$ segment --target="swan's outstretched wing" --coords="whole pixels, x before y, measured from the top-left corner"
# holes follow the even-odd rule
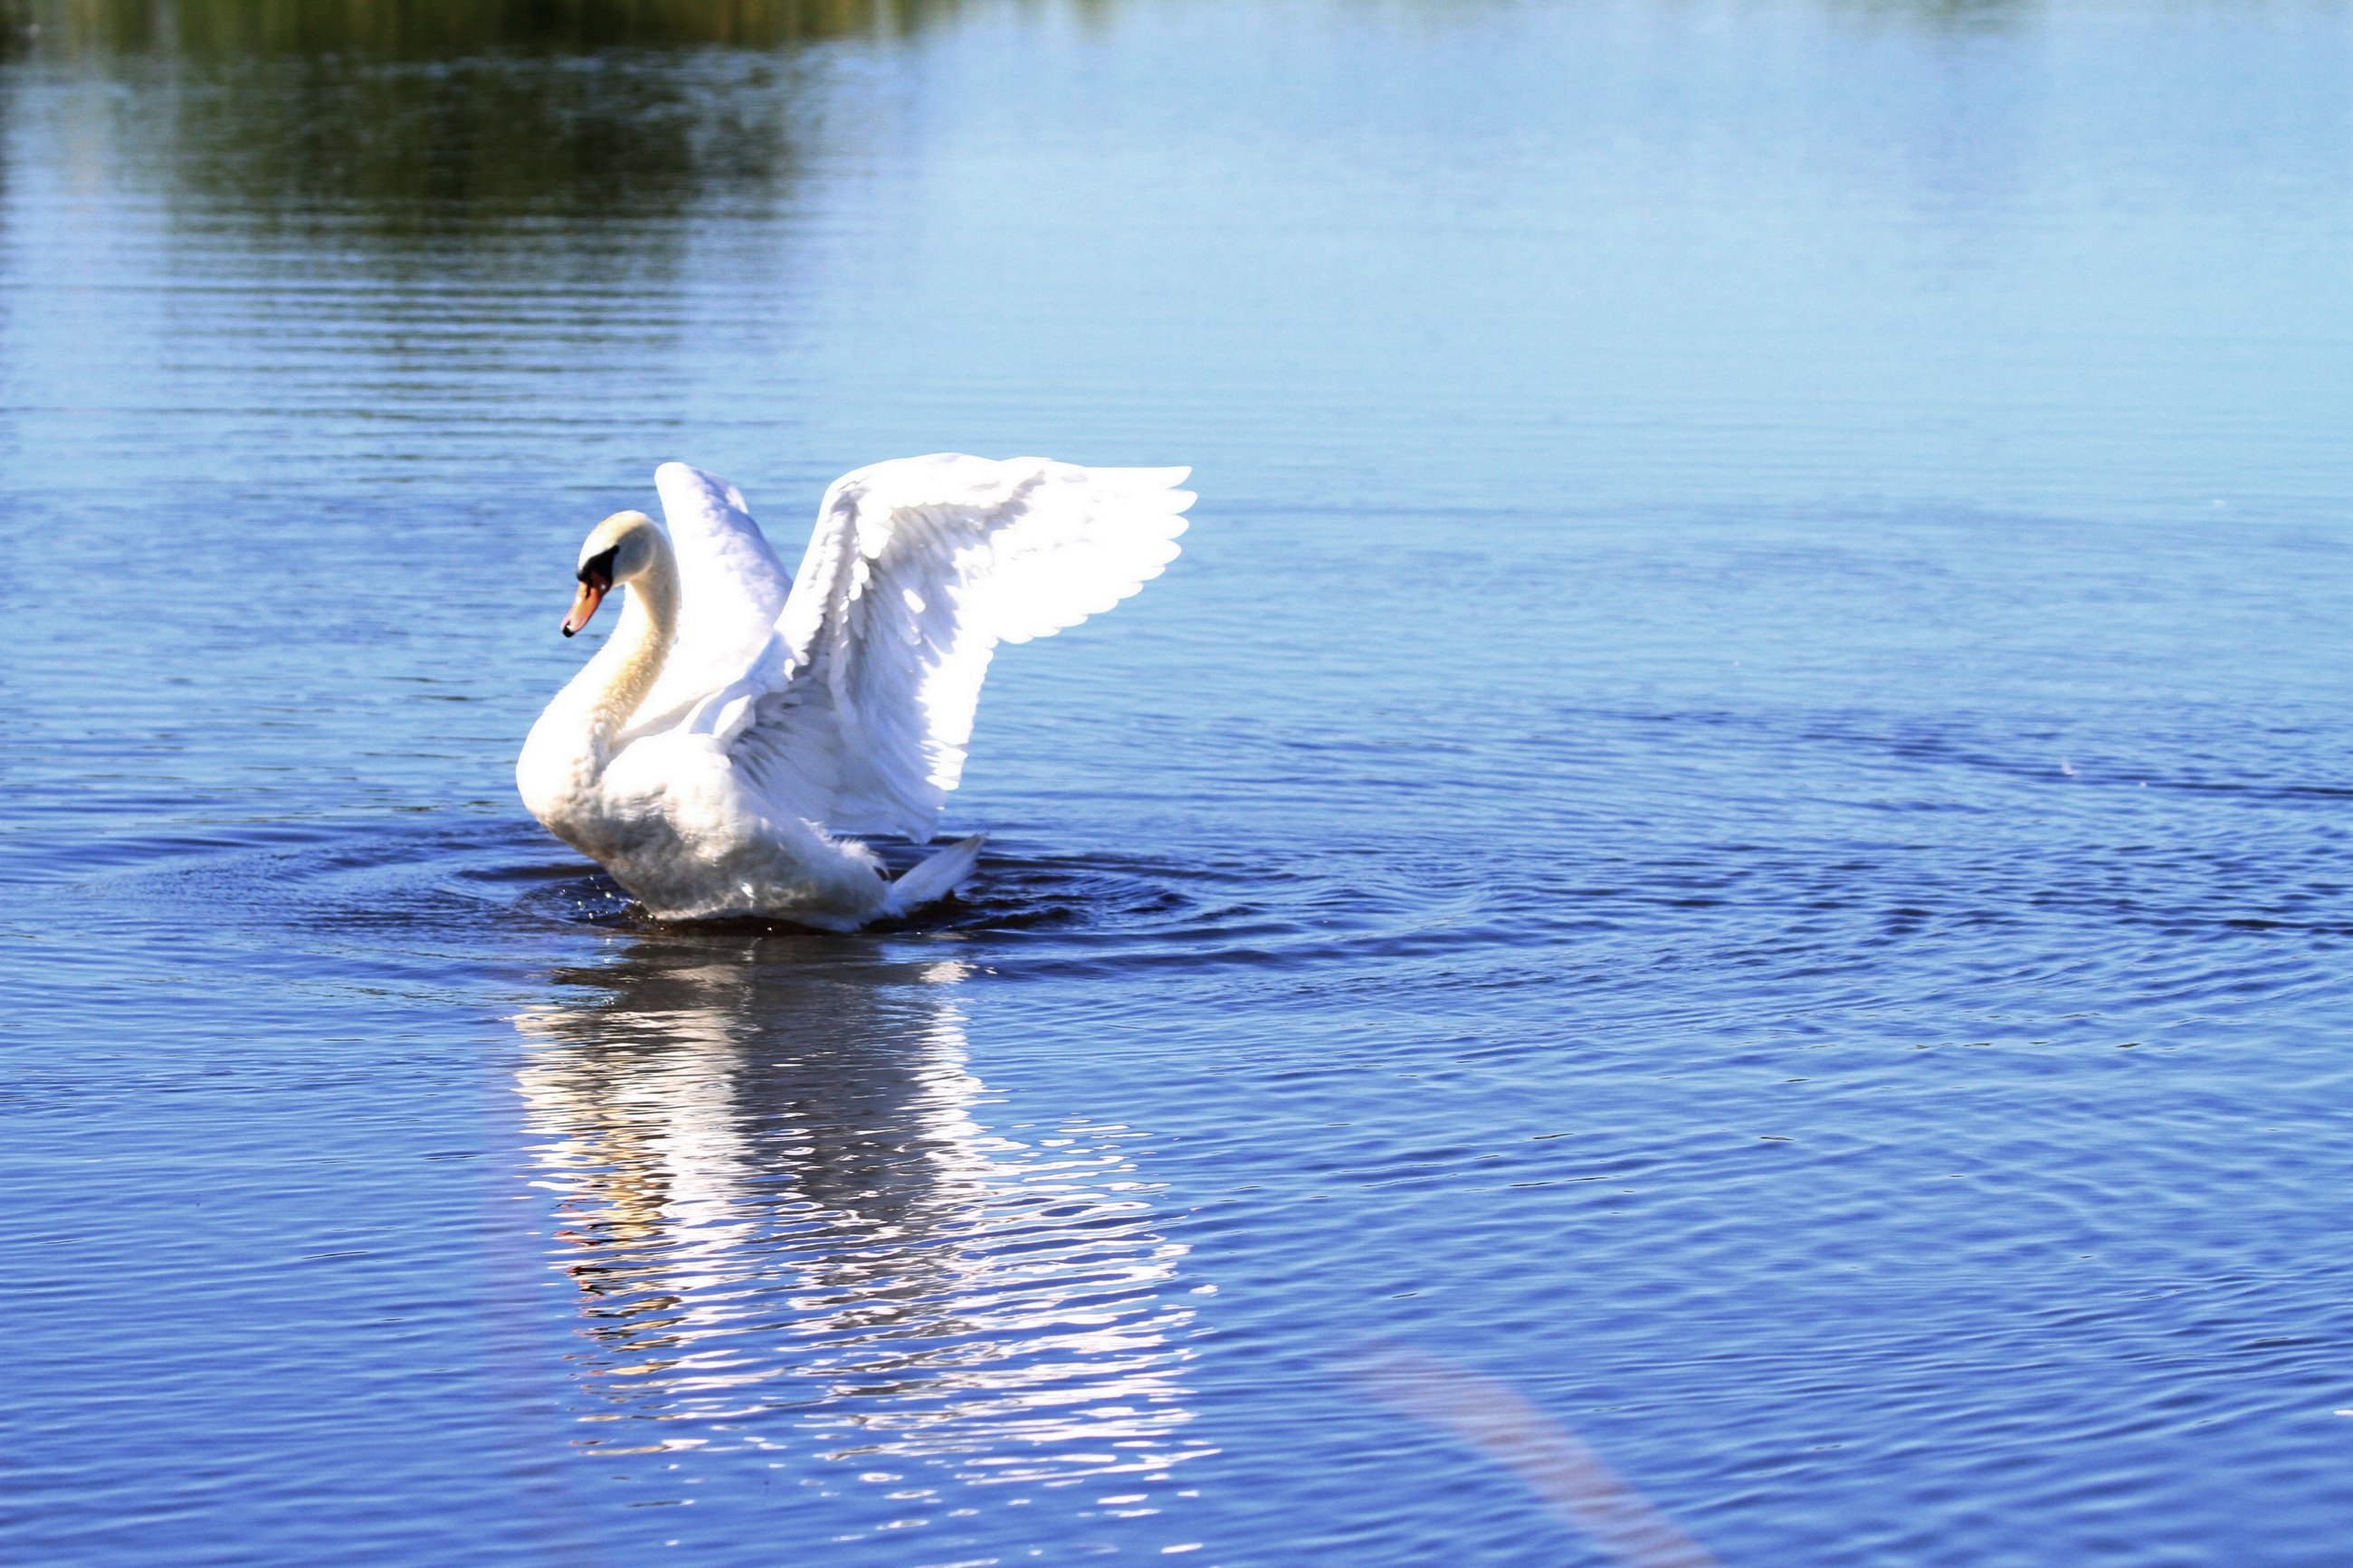
[[[760,652],[788,598],[791,578],[751,516],[740,490],[725,480],[680,462],[668,462],[656,469],[655,480],[679,568],[681,598],[677,637],[658,687],[641,706],[640,712],[652,718],[712,692],[739,676]]]
[[[951,454],[885,462],[852,472],[832,485],[776,634],[713,729],[774,808],[843,832],[894,832],[923,842],[962,772],[979,689],[997,643],[1051,635],[1130,596],[1176,556],[1191,493],[1176,489],[1188,469],[1090,469],[1033,458],[997,461]]]

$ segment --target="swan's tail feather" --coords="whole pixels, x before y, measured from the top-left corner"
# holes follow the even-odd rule
[[[987,839],[986,834],[976,834],[936,852],[902,875],[890,887],[886,910],[889,915],[903,915],[948,895],[976,870],[980,850]]]

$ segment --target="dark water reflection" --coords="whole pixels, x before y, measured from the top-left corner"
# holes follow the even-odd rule
[[[535,249],[600,256],[634,251],[668,235],[670,249],[685,242],[675,225],[703,203],[765,203],[790,190],[797,163],[785,65],[747,61],[719,72],[621,71],[487,57],[427,67],[340,58],[248,63],[225,77],[179,75],[164,84],[172,174],[187,199],[244,214],[259,237],[303,230],[327,241],[383,247],[491,239],[534,241]]]
[[[584,53],[614,48],[710,46],[760,48],[850,36],[902,34],[953,7],[956,0],[305,0],[300,4],[249,0],[16,0],[16,42],[49,53],[164,53],[244,67],[256,56],[337,54],[430,59],[489,51],[541,54]]]
[[[1840,5],[1860,18],[1894,24],[1910,24],[1957,35],[2009,31],[2031,23],[2046,7],[2043,0],[1837,0]]]
[[[788,196],[799,172],[801,71],[792,52],[683,52],[673,65],[617,56],[563,34],[492,31],[409,49],[353,47],[307,34],[322,19],[294,6],[284,16],[301,20],[305,47],[281,48],[178,38],[171,48],[104,52],[96,60],[134,96],[114,106],[130,133],[153,146],[153,173],[166,179],[174,205],[208,226],[230,219],[252,242],[354,247],[398,255],[492,245],[556,258],[626,258],[635,253],[673,254],[689,242],[693,214],[709,222],[712,206],[763,209]],[[452,22],[476,13],[451,6]]]
[[[712,1445],[809,1450],[835,1464],[942,1463],[961,1479],[1005,1485],[1124,1476],[1147,1494],[1195,1451],[1182,1377],[1193,1313],[1177,1280],[1185,1249],[1156,1232],[1153,1193],[1124,1151],[1135,1134],[1121,1126],[1064,1126],[1024,1139],[986,1130],[975,1114],[997,1100],[971,1072],[956,989],[971,972],[961,961],[871,963],[809,952],[808,940],[679,936],[634,941],[615,963],[556,974],[555,990],[579,999],[534,1006],[515,1021],[531,1046],[518,1079],[543,1184],[559,1194],[559,1262],[578,1286],[591,1351],[577,1361],[586,1393],[614,1406],[587,1445],[622,1454]]]

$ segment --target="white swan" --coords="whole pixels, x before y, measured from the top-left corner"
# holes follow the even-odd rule
[[[996,644],[1053,634],[1133,595],[1177,554],[1187,469],[1089,469],[1032,458],[1000,461],[948,454],[885,462],[847,474],[828,489],[797,582],[786,574],[733,485],[676,461],[655,473],[669,532],[640,511],[620,511],[600,522],[582,546],[566,637],[580,629],[616,584],[630,589],[617,630],[533,724],[516,767],[525,805],[553,834],[599,862],[657,918],[765,915],[844,931],[946,895],[973,870],[983,837],[965,837],[890,882],[868,847],[835,834],[892,832],[925,843],[964,763],[979,689]]]

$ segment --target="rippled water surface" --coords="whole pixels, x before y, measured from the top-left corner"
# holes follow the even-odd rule
[[[1117,1555],[1228,1563],[2315,1564],[2343,1560],[2353,1504],[2353,1292],[2347,1226],[2353,443],[2353,14],[2328,4],[1273,0],[505,6],[93,3],[26,10],[0,72],[0,440],[7,450],[0,697],[0,1262],[7,1289],[0,1531],[26,1563],[1004,1563]],[[997,835],[968,896],[911,927],[857,937],[654,926],[522,813],[509,778],[520,736],[581,654],[554,635],[579,535],[679,457],[736,479],[790,557],[832,474],[938,448],[1198,468],[1187,555],[1118,613],[999,659],[949,827]]]

